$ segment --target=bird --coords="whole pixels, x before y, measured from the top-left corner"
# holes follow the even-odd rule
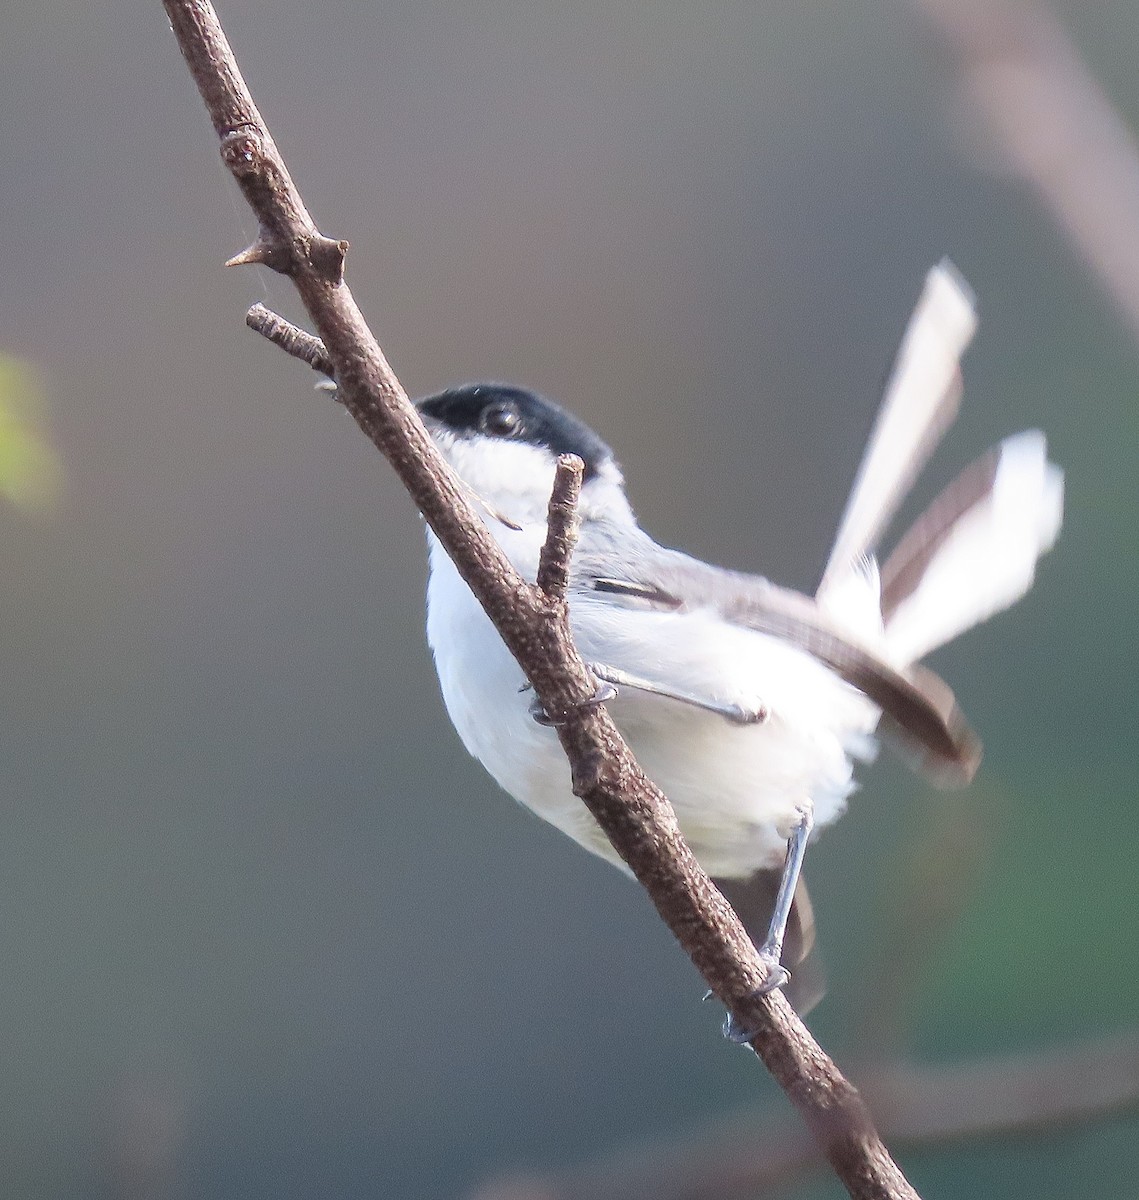
[[[467,383],[415,401],[419,416],[517,571],[534,582],[547,527],[547,507],[559,455],[574,454],[583,462],[578,541],[570,565],[567,601],[571,631],[610,715],[646,773],[661,787],[697,860],[736,908],[769,971],[764,989],[780,986],[799,1012],[808,1012],[824,991],[815,946],[814,914],[801,872],[807,842],[842,815],[854,787],[854,764],[872,759],[883,737],[940,785],[964,785],[978,768],[982,748],[945,683],[921,662],[941,645],[1017,601],[1033,584],[1037,561],[1057,539],[1062,519],[1063,480],[1038,429],[1012,435],[968,467],[941,493],[888,554],[879,556],[879,543],[918,474],[961,408],[960,360],[978,324],[973,293],[952,263],[944,259],[929,272],[903,337],[825,569],[812,596],[755,575],[712,565],[654,542],[635,517],[614,452],[587,424],[537,392],[504,383]],[[427,635],[447,712],[464,746],[506,792],[589,851],[628,870],[572,788],[568,766],[550,719],[531,696],[526,678],[433,533],[428,531]],[[748,1037],[729,1016],[725,1032],[738,1041]]]

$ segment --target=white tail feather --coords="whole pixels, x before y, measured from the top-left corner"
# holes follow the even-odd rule
[[[1062,521],[1063,473],[1047,460],[1045,436],[1039,431],[1027,431],[1001,442],[990,488],[946,529],[916,585],[888,616],[885,630],[888,653],[895,664],[909,665],[968,629],[1012,605],[1026,593],[1034,580],[1036,560],[1054,544]]]
[[[821,600],[869,555],[911,485],[958,411],[961,393],[959,361],[976,328],[977,320],[972,291],[948,258],[931,269],[905,332],[817,594]]]

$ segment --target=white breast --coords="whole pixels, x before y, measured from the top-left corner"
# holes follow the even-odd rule
[[[817,827],[840,816],[853,785],[851,755],[869,752],[879,711],[812,657],[777,639],[728,624],[712,612],[646,613],[619,608],[598,595],[570,603],[575,638],[584,658],[667,681],[691,691],[707,693],[709,678],[718,681],[717,699],[765,709],[769,715],[762,725],[741,726],[688,705],[623,688],[608,709],[643,767],[671,800],[687,841],[706,870],[717,877],[745,877],[760,867],[781,864],[789,829],[803,803],[813,803]],[[510,794],[590,850],[618,863],[614,850],[571,790],[569,768],[555,733],[532,720],[524,676],[436,540],[431,538],[427,630],[447,710],[466,748]]]

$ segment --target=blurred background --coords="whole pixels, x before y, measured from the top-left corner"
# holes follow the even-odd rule
[[[754,1108],[758,1130],[787,1120],[787,1104],[750,1054],[720,1040],[720,1012],[637,888],[514,805],[468,760],[445,718],[422,633],[423,527],[383,461],[304,369],[243,328],[253,300],[301,316],[287,284],[264,270],[221,268],[254,234],[157,0],[10,2],[0,52],[0,537],[0,759],[5,785],[0,817],[0,1191],[23,1199],[504,1195],[495,1180],[559,1175]],[[806,589],[815,583],[900,333],[929,264],[948,252],[979,293],[982,331],[967,358],[965,411],[927,475],[918,503],[1006,432],[1041,425],[1068,478],[1066,531],[1026,602],[935,656],[987,744],[986,766],[967,793],[937,793],[885,754],[808,862],[831,988],[810,1024],[842,1064],[900,1055],[930,1067],[1079,1047],[1139,1025],[1137,495],[1139,319],[1126,292],[1139,281],[1139,173],[1129,130],[1139,130],[1139,8],[1122,0],[1068,0],[1047,11],[929,0],[672,3],[245,0],[220,12],[262,110],[324,232],[350,240],[349,281],[409,392],[487,376],[531,385],[574,407],[619,451],[642,522],[663,542]],[[924,1196],[1137,1196],[1135,1110],[1021,1136],[900,1147],[902,1163]],[[786,1185],[794,1197],[838,1196],[838,1183],[818,1174]]]

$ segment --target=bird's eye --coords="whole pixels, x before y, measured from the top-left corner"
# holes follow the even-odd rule
[[[480,415],[479,424],[482,432],[499,437],[510,437],[521,429],[521,416],[516,406],[510,402],[499,402],[487,406]]]

